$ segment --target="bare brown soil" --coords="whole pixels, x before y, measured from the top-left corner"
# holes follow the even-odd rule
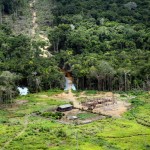
[[[97,107],[92,110],[92,112],[96,113],[110,116],[115,117],[119,117],[130,108],[130,103],[126,102],[127,101],[122,101],[119,94],[114,94],[111,92],[105,92],[90,96],[85,95],[85,94],[83,91],[79,97],[77,98],[81,97],[80,96],[85,97],[88,99],[93,98],[91,99],[98,98],[106,98],[104,99],[110,98],[108,99],[113,98],[115,98],[115,102],[113,103],[108,104],[108,103],[101,106]],[[73,103],[74,107],[80,109],[85,110],[89,109],[87,107],[82,105],[82,103],[78,101],[76,96],[71,92],[71,90],[67,93],[63,93],[53,96],[56,98],[62,99]]]

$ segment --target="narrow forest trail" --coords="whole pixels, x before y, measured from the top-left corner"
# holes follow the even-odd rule
[[[29,120],[28,120],[30,116],[31,115],[26,115],[24,118],[23,128],[20,132],[16,133],[16,135],[9,139],[0,150],[4,150],[5,148],[6,147],[14,140],[21,136],[26,130],[28,126]]]
[[[35,38],[38,27],[39,27],[37,21],[37,14],[35,6],[38,1],[39,0],[34,0],[30,2],[29,5],[30,9],[32,13],[32,23],[31,36],[33,40]],[[52,56],[50,52],[49,53],[48,49],[50,46],[51,45],[47,36],[43,34],[39,34],[38,37],[40,40],[45,42],[45,46],[43,47],[39,47],[43,54],[41,54],[39,55],[46,58]]]
[[[72,92],[71,89],[70,89],[68,93],[68,97],[73,104],[75,108],[81,109],[82,107],[82,105],[78,102],[76,98]]]

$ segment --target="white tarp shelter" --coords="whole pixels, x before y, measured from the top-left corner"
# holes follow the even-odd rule
[[[17,87],[17,88],[19,91],[20,95],[23,95],[21,96],[26,95],[27,95],[29,91],[27,87]]]

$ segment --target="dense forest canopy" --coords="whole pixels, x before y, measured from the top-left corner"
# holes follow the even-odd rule
[[[64,62],[70,64],[72,71],[74,75],[77,80],[81,80],[79,87],[82,88],[96,88],[94,78],[90,74],[92,68],[94,67],[96,72],[102,72],[103,75],[100,77],[96,77],[98,81],[98,85],[100,90],[108,90],[112,89],[117,90],[129,90],[135,88],[140,88],[149,89],[150,61],[150,43],[149,45],[150,37],[150,30],[149,25],[150,13],[148,10],[150,7],[150,2],[147,0],[142,1],[136,0],[132,2],[125,0],[120,1],[120,0],[113,1],[111,0],[107,1],[101,0],[84,0],[80,1],[76,0],[71,0],[67,1],[61,0],[57,0],[56,6],[52,11],[55,17],[54,22],[54,28],[52,28],[49,34],[50,41],[53,43],[52,51],[59,53],[61,60],[65,52]],[[103,71],[109,69],[108,65],[104,66],[107,62],[115,70],[115,74],[103,74]],[[99,69],[95,67],[100,65],[102,61],[105,61],[103,68]],[[68,59],[66,57],[69,52]]]
[[[1,22],[0,31],[0,72],[8,71],[13,74],[19,75],[20,77],[15,85],[24,85],[29,86],[30,91],[37,91],[57,87],[62,88],[63,82],[64,84],[63,73],[59,70],[64,69],[71,72],[74,78],[74,81],[78,89],[113,90],[128,90],[137,89],[150,90],[150,6],[150,0],[135,0],[133,1],[125,0],[59,0],[53,0],[53,9],[52,7],[53,20],[50,20],[51,24],[47,27],[48,37],[51,43],[49,50],[54,56],[50,58],[44,58],[40,57],[39,45],[43,43],[33,41],[32,39],[24,35],[16,35],[10,30],[12,30],[6,22]],[[2,19],[4,14],[14,14],[21,15],[21,9],[27,5],[28,0],[0,0],[1,16]],[[5,95],[4,84],[0,84],[1,95]]]

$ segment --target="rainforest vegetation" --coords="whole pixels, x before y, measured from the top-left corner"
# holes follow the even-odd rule
[[[62,69],[71,72],[75,83],[78,89],[90,89],[108,91],[113,90],[118,91],[124,91],[137,89],[150,90],[150,29],[149,22],[150,12],[148,11],[150,7],[150,2],[147,0],[134,0],[132,3],[127,0],[107,0],[80,0],[61,0],[45,1],[52,4],[51,12],[53,17],[45,26],[51,45],[48,50],[54,55],[50,58],[44,58],[40,57],[40,52],[39,47],[42,43],[32,40],[30,36],[19,34],[16,35],[13,30],[6,21],[8,15],[12,16],[15,22],[16,17],[23,16],[23,9],[28,6],[29,0],[1,0],[0,5],[1,11],[0,16],[1,20],[0,31],[0,77],[3,78],[0,85],[0,91],[1,95],[7,95],[5,89],[7,89],[6,85],[10,85],[11,89],[15,89],[15,85],[24,85],[29,87],[31,92],[43,90],[57,87],[62,89],[64,84],[63,73],[59,70]],[[13,75],[18,77],[9,82],[6,78],[8,77],[2,75],[6,73],[9,76]],[[33,86],[34,83],[37,86]]]
[[[142,89],[146,90],[149,89],[150,61],[150,43],[149,45],[150,37],[150,31],[149,20],[150,12],[147,10],[150,6],[150,2],[147,0],[142,1],[136,0],[134,2],[130,2],[127,0],[110,0],[106,1],[102,0],[80,0],[82,1],[74,0],[65,1],[63,0],[58,0],[56,3],[56,7],[52,10],[54,17],[54,27],[50,30],[49,37],[52,44],[51,50],[55,53],[59,53],[57,54],[61,66],[63,61],[68,66],[69,66],[76,81],[77,87],[83,89],[114,90],[121,90]]]

